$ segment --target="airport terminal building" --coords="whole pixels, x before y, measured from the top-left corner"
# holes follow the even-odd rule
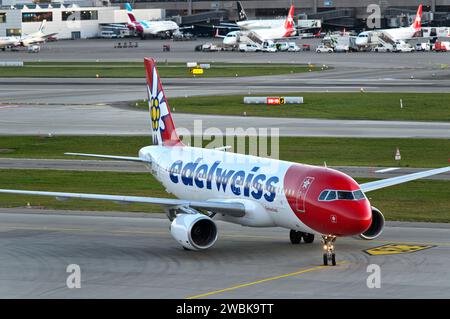
[[[57,33],[58,39],[67,39],[88,38],[97,37],[101,29],[110,24],[125,24],[127,21],[126,11],[117,6],[92,6],[96,3],[56,3],[58,2],[36,4],[28,2],[14,1],[15,5],[8,4],[8,1],[2,1],[2,6],[0,6],[0,37],[7,36],[19,36],[36,32],[43,20],[47,21],[45,29],[45,33]],[[134,11],[137,18],[151,20],[165,19],[165,9],[139,9]]]
[[[296,16],[303,15],[309,19],[321,19],[323,25],[330,28],[335,27],[362,28],[369,14],[367,10],[369,5],[375,4],[380,6],[383,27],[397,27],[409,24],[410,16],[415,14],[420,3],[424,4],[424,22],[433,20],[435,25],[450,26],[450,0],[361,0],[357,1],[351,0],[241,0],[248,16],[252,18],[284,17],[291,3],[295,4],[295,12]],[[223,19],[237,20],[236,1],[177,0],[164,1],[156,0],[136,0],[134,5],[138,8],[165,8],[168,16],[198,14],[210,11],[223,11]],[[126,1],[120,0],[111,0],[112,3],[121,3]],[[431,18],[429,11],[434,13]]]
[[[18,36],[35,32],[43,20],[47,20],[46,33],[58,33],[58,38],[63,39],[89,38],[98,36],[100,31],[109,24],[124,24],[128,21],[123,5],[128,0],[80,0],[64,1],[36,0],[34,4],[31,0],[0,0],[0,36]],[[375,2],[371,0],[352,1],[348,0],[241,0],[249,18],[268,18],[285,16],[291,2],[296,6],[295,14],[298,19],[320,19],[324,30],[329,30],[346,28],[350,30],[365,30],[367,25],[366,20],[370,13],[366,8]],[[178,0],[163,1],[151,0],[138,0],[132,1],[137,19],[156,20],[171,18],[180,25],[195,26],[213,25],[225,21],[234,21],[237,17],[236,1]],[[419,3],[424,3],[424,11],[422,19],[423,25],[442,26],[450,26],[450,0],[381,0],[375,1],[381,10],[380,27],[397,27],[410,25],[414,17]],[[211,35],[211,30],[206,28],[205,35]]]

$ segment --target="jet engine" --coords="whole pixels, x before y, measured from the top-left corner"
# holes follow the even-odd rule
[[[372,222],[369,228],[363,233],[358,236],[361,238],[367,240],[371,240],[377,238],[382,232],[384,227],[385,221],[385,219],[381,211],[376,208],[372,206]]]
[[[209,248],[214,245],[218,237],[217,227],[214,221],[209,217],[199,213],[193,214],[178,214],[176,218],[172,222],[170,229],[171,233],[175,240],[181,244],[184,248],[194,250],[201,250]]]

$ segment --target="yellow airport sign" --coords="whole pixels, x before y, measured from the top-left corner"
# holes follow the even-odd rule
[[[200,75],[204,73],[204,70],[200,68],[192,68],[191,71],[193,75]]]
[[[402,254],[415,252],[426,249],[434,247],[433,245],[421,245],[399,244],[387,244],[385,245],[376,247],[365,250],[366,253],[370,255],[387,255]]]

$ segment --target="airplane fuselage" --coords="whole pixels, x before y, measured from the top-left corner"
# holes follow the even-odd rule
[[[285,19],[270,19],[266,20],[260,19],[262,20],[250,20],[238,21],[237,24],[241,29],[247,30],[260,29],[275,28],[279,28],[283,26],[284,20]]]
[[[217,218],[246,226],[261,227],[282,227],[309,233],[330,234],[341,236],[360,235],[371,225],[372,216],[370,203],[360,190],[359,186],[351,177],[329,168],[298,164],[290,162],[214,150],[183,146],[176,147],[148,146],[140,150],[139,157],[151,163],[152,174],[163,184],[167,191],[181,199],[200,200],[217,200],[240,203],[249,208],[249,213],[242,217],[222,216],[218,214]],[[338,191],[347,195],[359,193],[358,199],[345,199],[319,200],[319,196],[326,190]]]
[[[146,35],[157,35],[162,33],[171,32],[171,33],[179,29],[179,27],[175,22],[171,21],[147,21],[142,20],[133,23],[135,24],[134,28],[139,32]]]

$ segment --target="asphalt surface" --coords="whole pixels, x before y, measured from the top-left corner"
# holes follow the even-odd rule
[[[309,63],[307,62],[330,64],[346,67],[356,68],[360,67],[373,69],[386,68],[391,65],[399,67],[412,69],[419,68],[434,68],[439,69],[442,64],[450,64],[450,53],[419,52],[406,54],[382,53],[355,53],[317,54],[313,50],[294,53],[280,52],[274,54],[258,53],[223,52],[198,52],[194,51],[195,46],[207,42],[220,43],[221,39],[202,38],[195,41],[149,40],[143,41],[137,40],[139,48],[114,49],[114,45],[123,41],[103,39],[80,40],[74,41],[68,40],[49,43],[41,46],[41,52],[37,54],[30,54],[24,49],[18,52],[0,52],[0,59],[7,61],[142,61],[144,57],[150,56],[160,61],[186,62],[190,61],[209,62],[213,63],[221,61],[238,62],[246,61],[251,62],[264,62]],[[320,43],[321,39],[304,39],[296,41],[298,45],[310,44],[313,49]],[[166,43],[171,46],[171,52],[163,52],[162,48]],[[130,40],[136,42],[135,38]]]
[[[148,173],[149,171],[143,164],[131,162],[104,160],[89,160],[45,159],[32,159],[10,158],[0,158],[0,169],[32,169],[55,170],[95,171],[116,172],[131,172]],[[386,178],[415,173],[427,170],[430,168],[377,167],[349,166],[332,166],[330,167],[343,172],[353,177],[368,178]],[[432,176],[426,179],[450,180],[450,172]]]
[[[42,211],[30,209],[0,209],[0,297],[5,298],[237,298],[373,298],[450,298],[450,272],[446,266],[450,261],[450,226],[445,224],[389,223],[381,237],[373,241],[364,241],[351,238],[338,239],[336,247],[338,267],[321,267],[322,251],[320,241],[316,240],[313,244],[290,245],[288,237],[288,231],[276,228],[261,229],[249,228],[218,222],[219,240],[212,249],[200,252],[184,251],[171,237],[168,231],[169,221],[161,216],[151,217],[143,215],[105,213]],[[371,256],[364,252],[365,249],[392,243],[433,245],[431,248],[407,254]],[[65,283],[70,274],[65,271],[70,264],[80,265],[81,274],[81,289],[68,289]],[[379,265],[381,270],[381,288],[368,288],[366,283],[369,275],[366,268],[371,264]]]
[[[68,135],[151,135],[148,112],[127,107],[115,107],[101,104],[89,105],[27,105],[9,104],[0,106],[0,135],[37,135],[41,134]],[[337,120],[253,117],[239,116],[201,115],[182,114],[174,112],[173,117],[178,129],[187,129],[189,133],[202,132],[209,128],[218,128],[225,137],[228,129],[268,128],[268,133],[278,134],[269,130],[273,128],[278,129],[281,136],[324,136],[347,137],[389,137],[406,138],[410,137],[425,138],[450,138],[450,123],[438,122],[379,121],[353,120]],[[201,121],[201,126],[194,130],[195,121]]]
[[[302,74],[274,76],[201,79],[162,79],[168,97],[193,97],[199,95],[286,93],[304,91],[326,92],[337,91],[359,91],[362,87],[365,91],[410,92],[448,92],[450,88],[450,54],[425,53],[399,54],[356,53],[352,54],[319,54],[312,52],[265,54],[261,53],[217,52],[194,52],[194,46],[211,38],[197,41],[171,42],[171,52],[162,52],[161,48],[167,41],[154,40],[140,41],[138,49],[111,49],[117,41],[99,40],[61,41],[44,45],[42,51],[36,55],[23,52],[0,52],[1,60],[38,61],[142,61],[144,56],[153,56],[159,61],[189,61],[216,62],[313,63],[333,66],[332,70]],[[139,99],[146,98],[144,79],[56,79],[0,78],[0,134],[45,134],[84,135],[99,134],[118,135],[149,134],[147,114],[129,108],[115,107]],[[174,114],[178,126],[192,130],[194,119],[204,120],[204,127],[215,127],[223,130],[237,126],[242,128],[279,127],[281,135],[304,136],[319,136],[406,137],[450,138],[449,123],[424,123],[402,122],[318,120],[312,119],[280,119],[210,116]],[[318,44],[318,40],[299,40],[299,44],[307,43]]]

